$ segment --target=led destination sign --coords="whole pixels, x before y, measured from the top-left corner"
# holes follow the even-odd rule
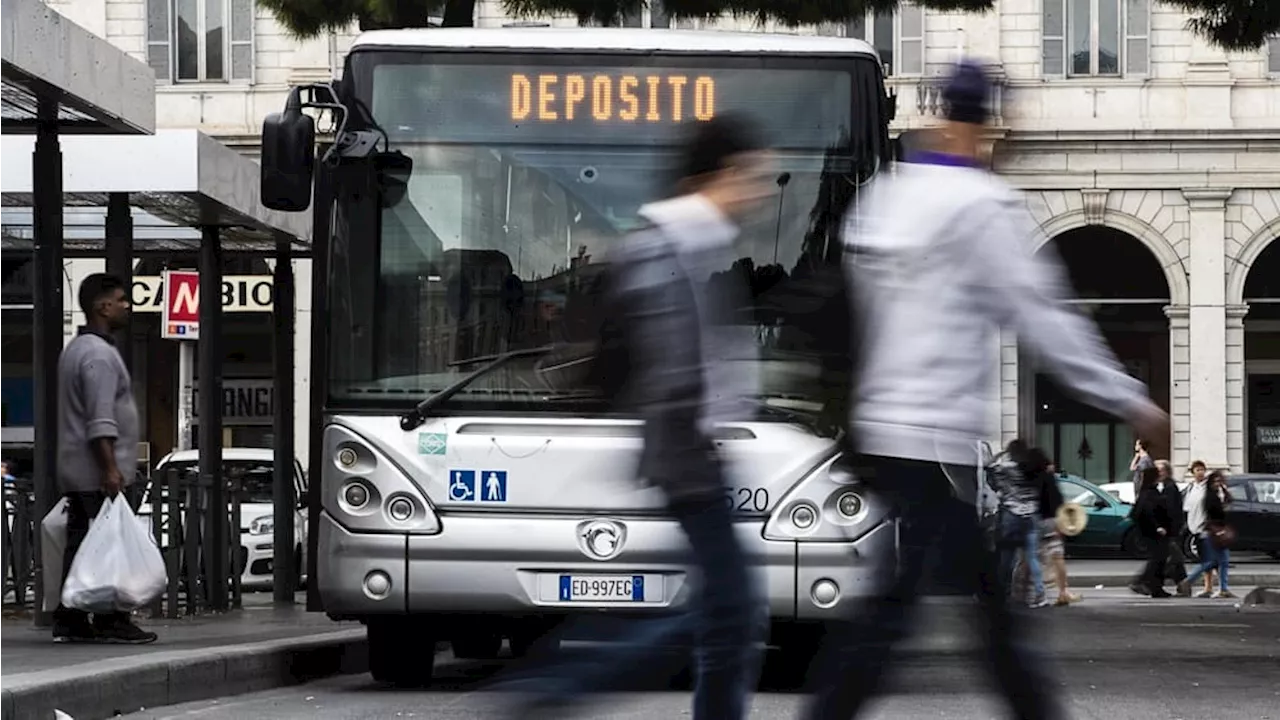
[[[852,130],[852,73],[835,69],[785,69],[686,64],[678,66],[615,65],[464,64],[423,62],[376,65],[373,74],[372,111],[381,126],[398,141],[492,144],[527,143],[634,145],[665,144],[675,140],[680,126],[732,112],[746,113],[758,121],[773,143],[792,147],[825,148]]]
[[[589,74],[576,73],[511,74],[510,116],[513,121],[535,120],[541,122],[571,121],[581,117],[600,122],[680,123],[689,120],[707,121],[715,116],[716,85],[713,78],[705,75],[694,77],[684,74],[595,73]]]

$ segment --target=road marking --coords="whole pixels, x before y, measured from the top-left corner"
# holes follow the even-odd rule
[[[1249,628],[1251,625],[1240,623],[1141,623],[1140,627],[1168,627],[1191,628]]]

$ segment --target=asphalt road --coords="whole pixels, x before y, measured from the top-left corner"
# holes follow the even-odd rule
[[[1135,720],[1192,718],[1280,720],[1280,606],[1237,607],[1237,600],[1147,600],[1122,591],[1087,591],[1084,603],[1068,608],[1038,610],[1040,637],[1052,657],[1073,717]],[[196,718],[203,720],[246,719],[277,720],[417,718],[428,720],[499,720],[502,696],[489,688],[504,664],[458,661],[443,653],[437,662],[437,681],[428,690],[402,691],[379,687],[366,676],[342,677],[288,689],[146,711],[127,716],[136,720]],[[1000,700],[987,694],[987,682],[973,653],[976,647],[965,603],[953,601],[929,604],[922,611],[923,627],[909,644],[882,701],[865,717],[876,718],[1005,718]],[[579,717],[660,720],[689,715],[688,684],[667,674],[650,672],[623,692],[599,696],[597,704],[584,708]],[[770,661],[752,706],[752,718],[795,717],[802,701],[803,676],[774,657]]]

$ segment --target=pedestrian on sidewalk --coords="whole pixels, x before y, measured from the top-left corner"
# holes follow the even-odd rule
[[[1150,401],[1143,384],[1126,373],[1090,321],[1067,305],[1063,272],[1047,247],[1035,253],[1034,224],[1019,193],[984,168],[984,127],[989,117],[990,82],[981,65],[963,61],[953,69],[942,90],[945,118],[928,150],[911,156],[892,173],[880,173],[849,216],[845,232],[850,283],[862,328],[852,348],[858,370],[851,403],[850,437],[871,471],[869,485],[890,503],[898,523],[897,555],[883,559],[892,569],[867,603],[847,603],[843,623],[832,623],[814,664],[814,692],[802,714],[810,720],[844,720],[857,716],[877,694],[892,663],[894,646],[912,633],[922,581],[934,557],[944,551],[971,564],[964,569],[984,620],[985,657],[1016,717],[1035,720],[1063,717],[1058,687],[1025,624],[1026,613],[1013,610],[993,552],[988,550],[977,520],[979,439],[990,436],[987,389],[998,366],[999,329],[1011,329],[1048,364],[1047,370],[1086,402],[1119,415],[1152,439],[1167,435],[1169,418]]]
[[[1070,590],[1068,570],[1065,560],[1065,541],[1057,522],[1057,511],[1065,502],[1058,486],[1056,476],[1056,466],[1050,461],[1041,476],[1042,490],[1040,501],[1040,519],[1041,536],[1039,546],[1041,568],[1050,571],[1059,592],[1053,605],[1064,606],[1081,601],[1083,596]],[[1021,560],[1015,570],[1015,589],[1013,597],[1022,599],[1031,607],[1042,607],[1043,597],[1036,597],[1030,578],[1029,566]]]
[[[1010,442],[987,476],[997,494],[1000,509],[997,523],[1000,581],[1006,587],[1014,589],[1015,565],[1019,561],[1026,567],[1033,596],[1030,606],[1036,608],[1047,606],[1039,549],[1040,527],[1040,503],[1042,492],[1042,474],[1048,462],[1039,465],[1033,452],[1022,440],[1016,439]]]
[[[1186,558],[1182,548],[1182,537],[1185,527],[1184,499],[1173,476],[1172,465],[1168,460],[1160,459],[1153,463],[1158,473],[1156,487],[1165,504],[1171,524],[1169,531],[1162,541],[1167,544],[1166,561],[1163,578],[1174,582],[1178,596],[1187,597],[1191,595],[1190,585],[1187,581]],[[1147,588],[1142,570],[1132,581],[1130,586],[1133,591],[1142,594],[1146,593]]]
[[[1198,597],[1229,598],[1234,597],[1228,586],[1229,547],[1217,547],[1213,539],[1211,529],[1226,524],[1226,509],[1232,499],[1226,485],[1224,472],[1216,471],[1206,476],[1204,462],[1197,461],[1191,465],[1197,481],[1188,490],[1185,500],[1188,516],[1188,525],[1197,539],[1201,560],[1200,565],[1188,578],[1188,583],[1193,583],[1203,574],[1206,580],[1205,590]],[[1218,588],[1215,592],[1210,584],[1215,570],[1217,574]]]
[[[1130,514],[1147,544],[1148,556],[1139,580],[1139,586],[1146,590],[1145,594],[1153,598],[1167,598],[1173,596],[1163,589],[1169,555],[1169,537],[1175,524],[1166,498],[1159,488],[1159,471],[1155,466],[1145,470],[1142,488]]]
[[[1149,468],[1154,467],[1154,461],[1149,455],[1147,441],[1138,438],[1135,442],[1135,453],[1132,459],[1129,467],[1134,487],[1135,500],[1141,490],[1142,486],[1143,473]]]
[[[696,674],[692,720],[741,720],[747,716],[749,691],[756,683],[767,616],[762,594],[752,578],[747,552],[738,539],[731,509],[724,501],[729,473],[712,437],[716,423],[752,418],[757,389],[749,376],[735,374],[733,360],[749,361],[756,348],[748,327],[737,333],[725,320],[750,301],[749,289],[736,272],[717,284],[705,282],[710,273],[732,265],[740,221],[776,188],[770,157],[754,125],[732,113],[694,124],[680,162],[681,174],[674,197],[641,207],[639,214],[649,224],[625,238],[610,262],[616,270],[605,304],[615,325],[611,333],[627,357],[626,378],[603,384],[626,388],[620,393],[645,421],[638,475],[665,492],[668,509],[685,532],[699,577],[692,610],[678,615],[626,620],[626,631],[619,641],[571,662],[562,656],[508,685],[508,689],[533,688],[508,710],[516,717],[563,717],[586,693],[604,690],[646,668],[670,645],[696,635]]]
[[[140,430],[129,370],[117,348],[114,332],[126,326],[131,307],[124,283],[113,275],[93,274],[85,278],[79,289],[78,300],[87,322],[60,355],[58,370],[58,487],[67,501],[67,536],[62,572],[64,582],[90,525],[107,499],[122,494],[136,508],[133,484],[137,474],[137,448]],[[155,641],[157,636],[134,625],[129,613],[90,614],[60,604],[54,612],[52,633],[55,642],[105,642],[143,644]]]

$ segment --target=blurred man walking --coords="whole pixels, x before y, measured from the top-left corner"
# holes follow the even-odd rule
[[[771,194],[775,175],[755,129],[738,116],[722,115],[696,124],[680,161],[681,171],[674,198],[644,206],[639,213],[649,226],[630,235],[612,262],[616,270],[607,302],[616,350],[625,355],[626,375],[596,381],[619,394],[618,403],[637,411],[644,422],[643,443],[638,475],[665,492],[669,510],[689,538],[691,561],[701,573],[693,610],[678,616],[630,620],[627,634],[617,644],[576,660],[531,671],[534,693],[513,708],[517,717],[560,717],[583,693],[607,689],[620,678],[636,678],[666,646],[690,633],[696,637],[696,681],[692,716],[694,720],[740,720],[748,713],[747,698],[758,674],[758,654],[766,611],[750,575],[749,560],[734,531],[731,509],[724,504],[727,471],[710,434],[717,422],[750,418],[756,389],[750,378],[733,374],[734,360],[749,360],[756,350],[750,334],[738,336],[719,326],[749,299],[745,285],[735,291],[705,282],[711,273],[731,265],[738,228],[734,219]],[[602,373],[613,374],[604,361]]]
[[[1017,717],[1027,720],[1061,717],[1052,681],[1030,638],[1021,638],[1020,613],[1010,610],[1008,587],[998,580],[995,558],[982,541],[974,507],[978,440],[988,436],[988,389],[999,366],[997,328],[1008,327],[1045,362],[1059,381],[1087,402],[1129,420],[1144,437],[1157,438],[1167,434],[1168,417],[1149,400],[1144,386],[1124,372],[1091,323],[1065,305],[1061,270],[1044,252],[1033,255],[1033,225],[1018,194],[981,167],[981,139],[988,112],[989,82],[977,64],[960,63],[943,89],[947,120],[932,150],[915,155],[892,176],[881,176],[852,216],[848,231],[851,282],[865,329],[857,351],[861,368],[852,406],[851,434],[874,474],[869,483],[895,503],[899,521],[897,571],[868,608],[850,606],[847,624],[829,633],[823,653],[816,661],[818,687],[804,714],[814,720],[845,719],[857,715],[878,692],[895,644],[911,633],[911,617],[930,556],[939,550],[940,538],[963,545],[955,556],[981,559],[972,570],[984,620],[988,662]],[[970,503],[969,512],[956,512],[959,503]]]

